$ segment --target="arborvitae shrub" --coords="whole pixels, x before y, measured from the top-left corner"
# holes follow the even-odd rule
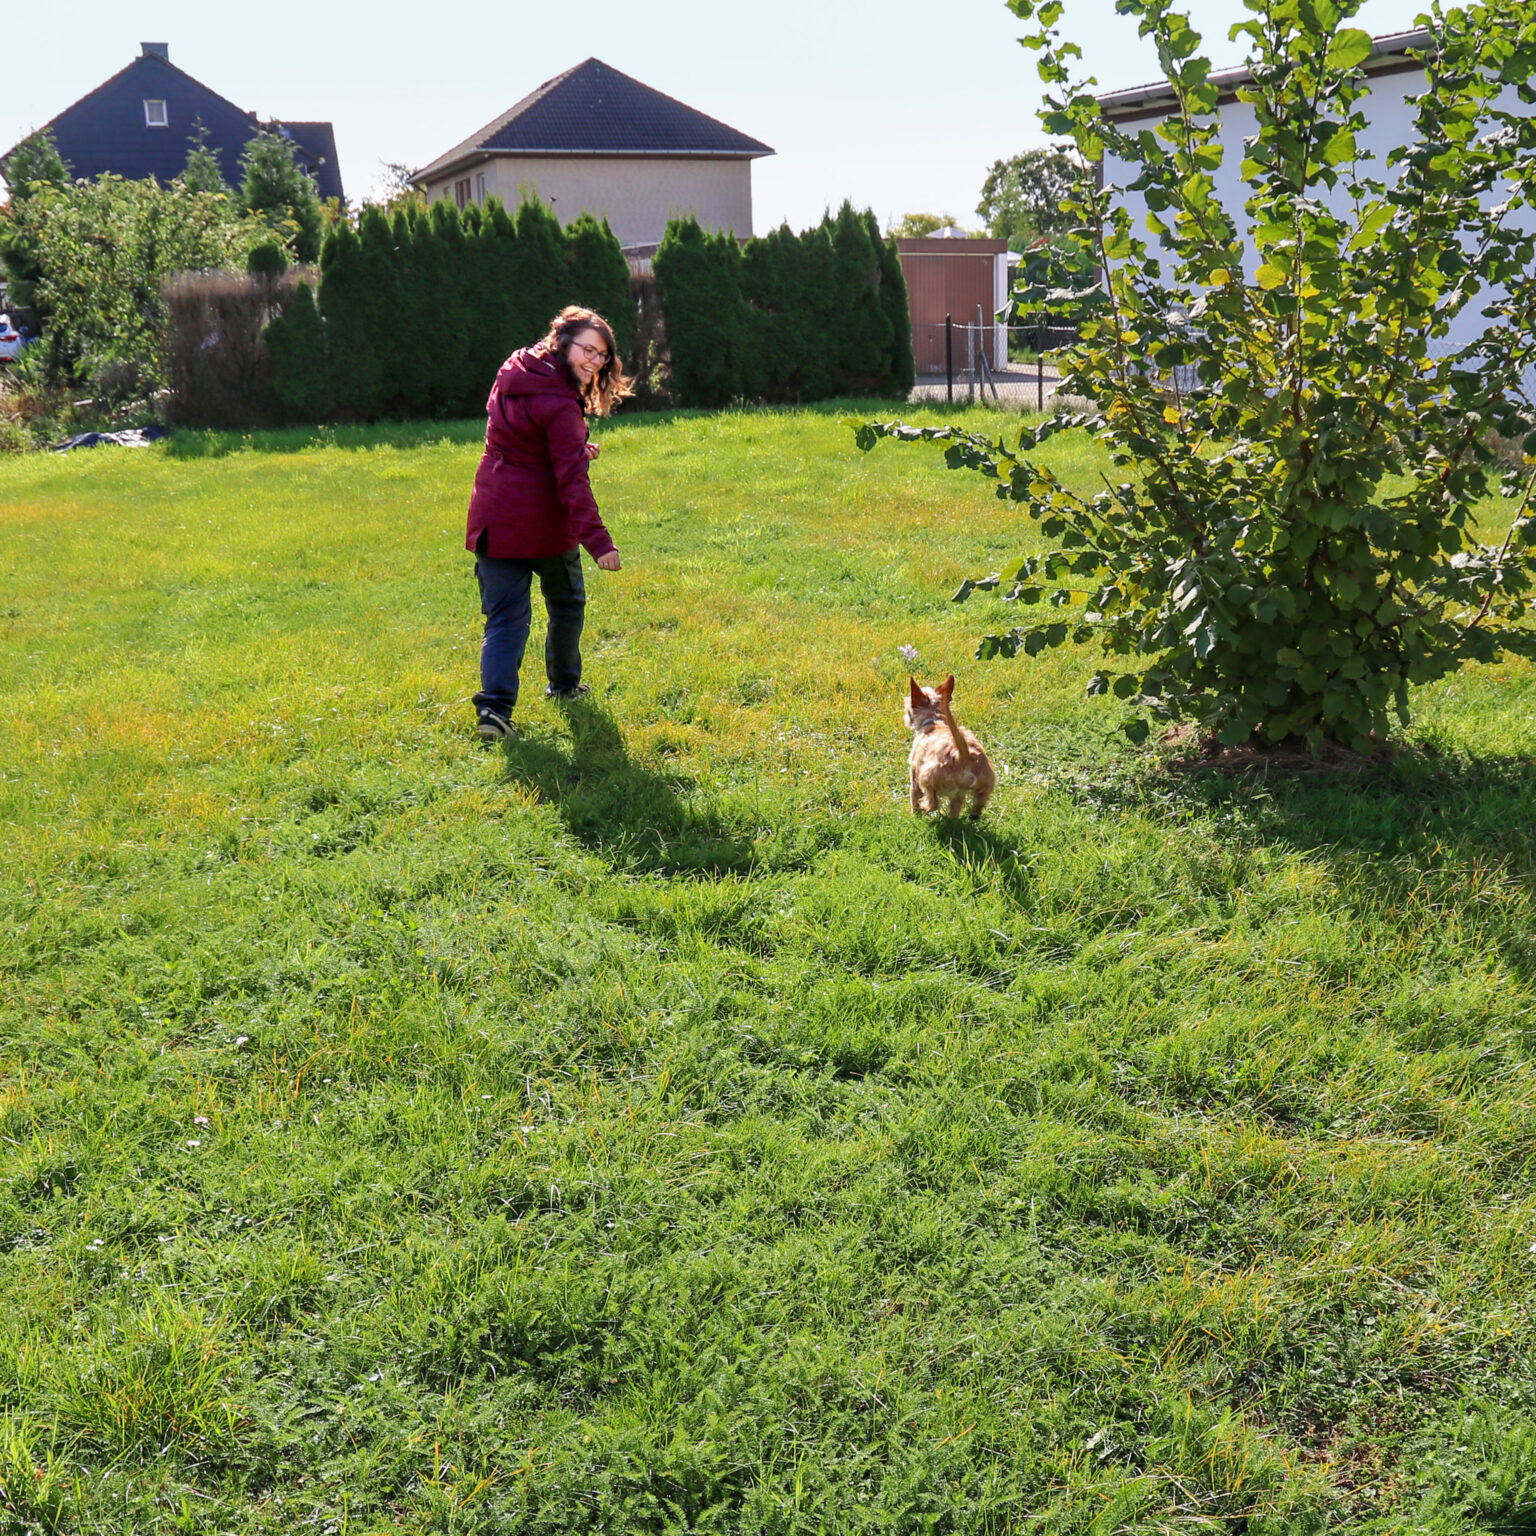
[[[559,222],[550,208],[534,198],[522,202],[515,217],[516,242],[512,259],[513,344],[516,348],[534,343],[546,333],[553,317],[569,301],[564,239]]]
[[[894,246],[882,240],[872,214],[857,214],[846,203],[837,216],[797,235],[783,226],[741,248],[730,235],[706,235],[693,220],[673,221],[656,256],[655,269],[670,347],[672,389],[682,404],[717,405],[731,398],[807,401],[842,393],[906,395],[915,376],[907,298]]]
[[[512,286],[516,237],[514,224],[499,199],[490,197],[481,213],[479,233],[467,242],[469,263],[467,289],[474,318],[470,339],[469,376],[473,384],[475,410],[482,406],[498,369],[514,347],[515,322]]]
[[[634,336],[634,320],[629,301],[629,264],[606,218],[600,220],[591,214],[581,214],[564,231],[568,302],[597,310],[613,328],[620,358],[628,355]]]
[[[284,313],[266,326],[261,338],[272,369],[272,390],[286,417],[303,422],[323,422],[331,413],[333,401],[327,354],[326,328],[309,283],[300,281]]]
[[[682,405],[720,408],[740,393],[738,334],[746,319],[740,284],[741,253],[737,242],[730,235],[707,235],[692,217],[670,223],[652,264],[670,346],[670,389]]]
[[[391,240],[402,303],[401,327],[403,344],[396,356],[397,376],[390,382],[403,416],[416,417],[428,415],[431,404],[432,376],[424,361],[427,350],[436,343],[437,328],[435,311],[424,299],[425,288],[417,249],[416,232],[421,210],[407,206],[398,208],[390,220]]]
[[[441,253],[442,276],[429,301],[440,311],[441,343],[430,363],[433,375],[433,414],[444,416],[465,414],[474,407],[468,403],[481,395],[478,380],[472,388],[468,377],[472,348],[473,319],[468,291],[468,248],[459,209],[446,199],[433,203],[429,215],[432,232]]]
[[[347,417],[368,420],[378,415],[381,375],[369,312],[368,276],[359,237],[350,224],[341,221],[327,235],[321,254],[321,277],[318,300],[325,325],[333,407]]]
[[[387,413],[404,415],[409,413],[402,382],[416,363],[415,343],[404,323],[405,289],[402,280],[402,262],[396,247],[395,234],[382,208],[371,204],[364,207],[358,225],[362,323],[367,332],[377,365],[377,385],[371,414]]]
[[[888,389],[893,340],[892,325],[879,300],[880,270],[879,250],[860,215],[845,201],[833,222],[831,233],[835,264],[834,287],[837,323],[832,334],[839,392],[853,394],[877,393]]]
[[[894,239],[882,239],[872,214],[866,213],[866,218],[871,237],[880,254],[880,303],[891,325],[892,338],[889,383],[890,392],[900,396],[909,394],[915,383],[915,366],[909,298]]]

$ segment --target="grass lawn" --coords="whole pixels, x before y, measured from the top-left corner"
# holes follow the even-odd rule
[[[994,600],[948,605],[953,585],[1029,544],[1012,515],[928,448],[857,454],[836,410],[620,420],[604,427],[595,483],[627,568],[589,574],[588,702],[553,708],[531,654],[517,742],[487,749],[470,736],[480,623],[461,532],[479,425],[222,438],[0,463],[0,1533],[999,1533],[1481,1532],[1536,1502],[1536,1014],[1532,1014],[1536,689],[1523,663],[1471,671],[1420,696],[1415,754],[1365,780],[1175,781],[1117,735],[1115,706],[1082,697],[1090,654],[982,666],[970,654]],[[1002,782],[979,827],[919,822],[906,813],[903,644],[926,679],[957,673],[956,711],[992,748]],[[1097,473],[1086,446],[1055,443],[1074,475]]]

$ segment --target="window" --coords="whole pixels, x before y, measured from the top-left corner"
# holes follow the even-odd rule
[[[455,181],[454,188],[454,195],[457,206],[462,210],[470,200],[471,181],[467,178]]]
[[[486,192],[485,177],[485,173],[478,173],[476,179],[476,201],[483,205],[485,200]]]
[[[146,126],[153,128],[163,128],[168,126],[167,102],[162,99],[144,99],[144,106]]]

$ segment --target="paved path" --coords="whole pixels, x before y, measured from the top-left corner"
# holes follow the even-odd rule
[[[1038,401],[1048,404],[1059,383],[1058,369],[1050,363],[1037,370],[1034,364],[1014,364],[1006,371],[993,374],[985,393],[986,402],[993,402],[992,383],[996,386],[998,404],[1019,409],[1035,409]],[[912,402],[942,400],[946,398],[946,382],[943,376],[920,375],[909,398]],[[957,377],[954,384],[954,398],[958,403],[968,399],[968,386],[963,378]]]

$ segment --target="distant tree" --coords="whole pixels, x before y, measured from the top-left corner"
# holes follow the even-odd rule
[[[831,223],[831,236],[834,255],[834,293],[838,323],[825,339],[833,353],[839,392],[853,394],[879,393],[888,385],[894,337],[891,320],[881,304],[879,295],[881,275],[880,248],[863,219],[846,200]]]
[[[326,237],[320,258],[321,278],[318,300],[327,338],[327,350],[330,361],[329,386],[335,409],[354,419],[371,420],[378,414],[383,374],[374,344],[367,266],[358,233],[347,223],[336,226]]]
[[[411,182],[415,171],[409,166],[402,163],[380,161],[381,173],[378,186],[383,195],[383,209],[392,218],[396,211],[405,207],[418,207],[424,212],[428,206],[425,194]]]
[[[49,129],[29,135],[0,165],[0,173],[6,182],[12,199],[24,198],[40,186],[64,186],[69,180],[70,168],[61,155]]]
[[[670,221],[652,264],[670,347],[671,386],[678,399],[686,405],[719,408],[741,393],[739,349],[745,308],[740,287],[742,256],[738,242],[728,234],[706,233],[693,217]]]
[[[1066,209],[1079,176],[1074,161],[1060,149],[1031,149],[1006,160],[995,161],[986,176],[976,211],[984,219],[991,236],[1008,240],[1013,249],[1021,251],[1040,240],[1055,241],[1072,226],[1072,216]]]
[[[286,414],[297,421],[316,422],[326,419],[332,409],[332,395],[327,363],[325,326],[308,283],[300,282],[284,314],[268,324],[262,336],[273,366],[273,391]]]
[[[0,169],[10,193],[10,210],[0,210],[0,262],[10,282],[10,300],[14,305],[31,307],[42,271],[39,264],[37,235],[26,215],[27,200],[51,188],[63,188],[69,181],[69,170],[48,129],[27,137],[0,165]]]
[[[568,283],[568,301],[594,309],[605,317],[613,328],[621,359],[629,351],[634,328],[629,299],[630,266],[607,220],[583,212],[564,230]]]
[[[134,378],[146,393],[164,383],[165,284],[177,273],[213,268],[242,269],[247,252],[263,233],[259,224],[239,217],[227,200],[188,191],[179,185],[104,176],[80,185],[43,186],[11,207],[7,226],[27,246],[37,274],[26,297],[43,323],[45,365],[54,379],[86,383],[109,371]]]
[[[954,221],[947,213],[942,215],[924,212],[908,212],[889,231],[894,238],[923,238],[933,235],[936,231],[949,225]]]
[[[206,142],[206,130],[200,119],[194,119],[194,135],[184,170],[178,179],[188,191],[226,195],[231,192],[223,176],[217,152],[208,148]]]
[[[263,128],[248,142],[242,157],[243,176],[241,206],[267,223],[286,243],[300,262],[313,262],[319,254],[325,225],[323,210],[313,182],[296,160],[292,142],[276,130]]]

